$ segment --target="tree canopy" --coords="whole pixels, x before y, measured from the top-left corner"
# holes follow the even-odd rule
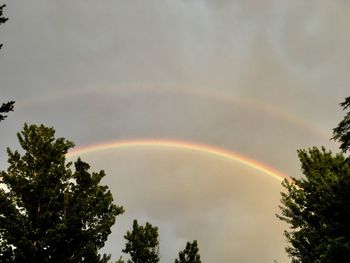
[[[115,205],[111,194],[107,187],[100,184],[101,180],[105,175],[104,171],[90,173],[88,164],[79,159],[74,162],[74,170],[71,163],[66,163],[65,154],[75,144],[62,138],[54,139],[55,129],[43,126],[25,125],[23,131],[17,135],[24,154],[8,149],[8,157],[9,166],[7,170],[0,173],[0,180],[4,187],[0,188],[0,262],[85,262],[90,263],[107,262],[108,256],[99,254],[99,249],[103,247],[114,223],[117,215],[123,213],[123,207]]]
[[[0,8],[0,25],[4,23],[9,19],[5,17],[3,15],[3,8],[7,6],[5,5],[1,5]],[[3,44],[0,44],[0,49],[2,48]]]
[[[11,102],[3,103],[0,107],[0,122],[4,120],[7,116],[3,114],[8,112],[13,111],[14,103],[16,102],[12,101],[9,101]],[[7,5],[4,5],[0,6],[0,25],[4,23],[9,19],[5,17],[3,15],[3,8]],[[3,44],[0,44],[0,49],[2,48]]]
[[[186,247],[183,251],[179,252],[179,258],[175,260],[175,263],[201,263],[198,245],[196,240],[195,240],[191,243],[192,242],[187,242]]]
[[[159,240],[158,229],[157,227],[153,227],[150,223],[146,222],[145,226],[139,225],[137,220],[133,220],[133,226],[132,231],[128,231],[124,237],[127,241],[125,248],[121,251],[130,255],[131,259],[126,262],[131,263],[155,263],[159,262],[159,254],[158,256],[159,248]]]
[[[337,127],[333,129],[333,135],[332,139],[340,142],[340,148],[344,153],[348,151],[350,148],[350,96],[345,99],[345,101],[340,104],[343,108],[344,110],[348,110],[348,111],[341,122],[339,123]]]
[[[302,171],[304,175],[302,178],[292,178],[291,181],[284,180],[283,185],[286,190],[282,195],[281,204],[281,215],[276,215],[282,220],[286,222],[290,225],[289,231],[285,231],[285,235],[289,244],[286,250],[293,262],[347,262],[350,257],[350,160],[342,153],[334,154],[323,147],[321,148],[314,147],[307,150],[299,150],[298,154],[301,164]],[[334,138],[341,142],[341,149],[345,152],[349,147],[350,143],[349,136],[350,132],[349,117],[349,111],[345,118],[334,131]],[[348,97],[342,105],[346,109],[349,107],[350,97]]]
[[[3,103],[0,107],[0,122],[4,120],[4,119],[8,116],[3,114],[5,113],[9,113],[7,112],[13,111],[14,105],[15,102],[13,101],[9,101],[11,102]]]

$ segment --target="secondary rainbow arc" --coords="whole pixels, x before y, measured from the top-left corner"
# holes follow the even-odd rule
[[[134,92],[132,91],[146,92],[169,93],[213,99],[224,102],[234,103],[256,110],[257,112],[262,111],[273,116],[278,117],[295,125],[310,131],[324,138],[328,139],[330,135],[315,125],[292,113],[279,109],[261,101],[242,96],[228,96],[225,92],[215,91],[208,89],[192,89],[182,86],[169,86],[165,84],[161,86],[142,86],[138,87],[124,84],[128,87],[117,91],[122,92]],[[53,95],[40,97],[35,99],[22,101],[17,107],[18,109],[29,107],[40,104],[44,102],[56,100],[59,98],[63,99],[67,97],[78,97],[84,94],[96,93],[93,89],[64,92],[60,92]],[[103,88],[103,92],[115,92],[115,87],[107,87]]]
[[[137,140],[121,140],[105,142],[79,147],[68,152],[66,157],[72,157],[84,154],[97,152],[112,149],[116,149],[136,147],[150,147],[173,148],[204,153],[216,156],[237,162],[257,170],[279,181],[286,179],[284,178],[289,179],[289,177],[280,171],[256,160],[230,150],[228,150],[214,146],[198,143],[183,141],[176,140],[154,139],[141,139]]]

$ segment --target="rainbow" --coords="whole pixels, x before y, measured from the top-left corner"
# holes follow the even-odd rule
[[[258,161],[242,155],[235,152],[226,150],[218,147],[197,143],[182,141],[175,140],[155,139],[145,139],[141,140],[128,140],[105,142],[79,147],[68,152],[66,157],[73,157],[85,154],[92,153],[112,149],[132,148],[133,147],[137,148],[144,147],[170,148],[198,152],[216,156],[222,158],[237,162],[257,170],[279,181],[286,179],[284,178],[289,179],[289,177],[281,172],[269,166]]]
[[[125,84],[126,88],[116,89],[113,87],[107,87],[103,88],[104,93],[108,92],[112,93],[117,92],[152,92],[160,94],[165,93],[176,94],[180,95],[211,99],[222,102],[230,103],[234,103],[241,106],[276,117],[316,134],[320,137],[328,140],[331,135],[315,125],[292,113],[287,112],[277,108],[267,103],[250,98],[241,96],[230,96],[224,92],[222,92],[215,90],[211,90],[208,88],[188,88],[181,86],[171,86],[167,85],[157,86],[141,86],[139,87]],[[76,90],[65,92],[60,91],[55,94],[52,94],[36,98],[31,100],[19,101],[16,109],[24,109],[32,107],[34,105],[41,105],[53,101],[57,101],[69,97],[80,97],[83,95],[91,95],[96,93],[96,89],[90,89],[86,90]]]

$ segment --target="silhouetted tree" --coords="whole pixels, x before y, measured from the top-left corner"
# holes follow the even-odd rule
[[[128,231],[124,237],[127,241],[125,248],[121,251],[130,255],[131,259],[126,262],[130,263],[155,263],[159,262],[159,258],[158,251],[159,253],[158,227],[153,227],[150,223],[146,222],[145,226],[140,226],[136,219],[133,222],[133,227],[132,232]]]
[[[177,259],[176,258],[175,263],[201,263],[199,252],[199,250],[198,245],[196,240],[195,239],[192,243],[188,242],[187,241],[186,247],[183,251],[179,252],[179,259]]]
[[[14,101],[9,101],[11,102],[4,103],[1,105],[0,110],[0,122],[6,118],[8,116],[4,115],[3,114],[3,113],[7,113],[11,111],[13,111],[14,103]],[[4,5],[0,6],[0,25],[6,22],[8,19],[3,16],[3,8],[7,5]],[[3,44],[0,44],[0,49],[2,48]]]
[[[4,23],[9,19],[5,17],[3,15],[3,8],[7,6],[5,5],[1,5],[0,8],[0,25]],[[2,48],[3,44],[0,44],[0,49]]]
[[[15,102],[13,101],[9,101],[11,102],[3,103],[0,107],[0,122],[6,118],[8,116],[2,114],[7,113],[9,113],[7,112],[13,111],[14,104]]]
[[[340,104],[343,108],[344,110],[348,109],[349,110],[346,114],[343,119],[338,125],[337,127],[333,129],[333,135],[332,139],[340,142],[341,143],[340,148],[344,153],[348,151],[350,148],[350,96],[345,99],[345,101]]]
[[[283,185],[288,192],[282,193],[281,206],[281,215],[276,215],[282,220],[286,222],[290,225],[290,230],[285,232],[289,245],[286,250],[293,262],[348,262],[350,257],[350,163],[343,153],[333,155],[330,151],[326,151],[323,147],[320,149],[314,147],[308,150],[299,150],[298,153],[304,177],[298,179],[294,178],[290,181],[284,180]],[[341,142],[341,148],[344,152],[349,149],[350,142],[349,137],[349,111],[345,118],[334,131],[334,138]],[[349,106],[350,100],[348,97],[342,105],[346,110]]]
[[[4,187],[0,187],[0,262],[55,262],[94,263],[107,262],[109,257],[105,255],[101,256],[98,251],[103,247],[117,216],[123,212],[123,208],[114,204],[112,196],[107,186],[100,185],[100,181],[106,175],[103,171],[90,173],[88,164],[79,159],[74,164],[74,169],[71,168],[72,163],[66,163],[65,155],[69,149],[73,147],[73,143],[62,138],[54,139],[55,129],[43,126],[25,125],[23,131],[18,134],[19,143],[24,151],[23,155],[8,148],[9,164],[8,170],[0,172],[0,181]]]
[[[125,262],[121,256],[115,263],[125,263]]]

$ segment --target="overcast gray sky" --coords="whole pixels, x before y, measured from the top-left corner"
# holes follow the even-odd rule
[[[24,122],[55,126],[58,135],[73,140],[79,147],[110,141],[141,139],[165,139],[201,143],[236,152],[295,177],[301,176],[296,149],[323,145],[336,151],[338,145],[329,141],[331,130],[344,115],[338,104],[349,94],[350,38],[346,32],[350,26],[350,5],[347,1],[241,0],[237,1],[171,0],[102,0],[50,1],[40,0],[24,1],[12,0],[6,2],[5,14],[11,19],[0,27],[0,40],[4,45],[0,53],[1,101],[16,100],[15,110],[1,126],[0,163],[2,168],[6,167],[5,147],[18,148],[15,132],[20,131]],[[274,216],[278,209],[280,185],[265,174],[236,162],[222,159],[213,156],[179,149],[150,147],[129,149],[114,149],[82,155],[95,169],[105,169],[107,173],[105,182],[111,186],[117,203],[125,206],[126,212],[117,222],[106,249],[116,259],[121,254],[123,233],[132,226],[132,218],[139,218],[142,222],[149,221],[160,228],[161,243],[160,250],[162,262],[172,262],[187,240],[198,239],[203,262],[271,262],[275,259],[282,263],[287,261],[284,251],[283,225]]]

